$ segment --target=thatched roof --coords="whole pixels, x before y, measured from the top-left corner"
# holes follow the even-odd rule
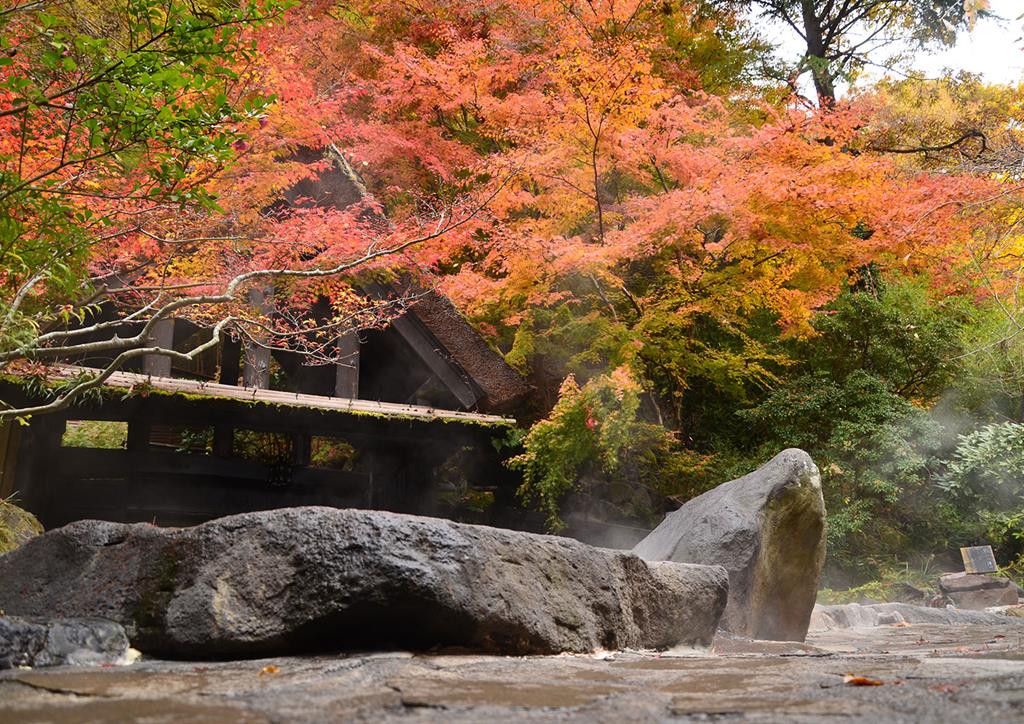
[[[465,395],[457,395],[468,407],[493,412],[510,410],[529,393],[531,388],[524,378],[504,361],[446,298],[436,292],[419,289],[412,283],[417,300],[405,315],[414,319],[430,336],[434,352],[442,356],[448,364],[457,367],[457,375],[476,389],[476,401],[467,404]],[[318,206],[342,209],[363,198],[367,193],[364,181],[352,168],[341,153],[332,148],[327,153],[332,165],[320,174],[316,181],[305,181],[284,194],[288,201],[303,197]],[[312,163],[324,156],[304,150],[297,158]],[[375,293],[382,296],[398,295],[397,290],[392,286],[377,289]],[[409,325],[396,324],[395,328],[404,336],[409,334]],[[422,355],[425,345],[414,345]]]

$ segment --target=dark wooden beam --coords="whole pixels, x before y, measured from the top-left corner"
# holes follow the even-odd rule
[[[217,381],[221,384],[238,385],[241,368],[241,360],[242,354],[240,342],[223,336],[219,345],[219,369]]]
[[[9,422],[0,426],[0,454],[2,454],[2,461],[0,465],[2,472],[0,479],[0,499],[5,499],[12,496],[17,491],[16,478],[17,456],[22,434],[21,425],[15,422]]]
[[[233,457],[234,428],[230,425],[220,424],[214,426],[213,432],[212,451],[215,456],[226,458]]]
[[[473,386],[466,378],[461,369],[450,360],[440,346],[417,321],[407,314],[394,320],[391,324],[429,368],[451,392],[465,409],[472,409],[480,398]]]
[[[432,373],[439,378],[465,409],[472,409],[483,396],[476,387],[443,347],[412,313],[407,313],[392,321],[391,325],[420,358]],[[371,295],[379,299],[389,299],[392,295],[392,290],[381,284],[371,283],[365,288]]]
[[[152,426],[151,419],[139,416],[135,416],[128,422],[127,441],[127,449],[130,451],[145,451],[149,449]]]

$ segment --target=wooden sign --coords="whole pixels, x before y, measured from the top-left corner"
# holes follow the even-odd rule
[[[994,556],[992,548],[989,544],[985,546],[966,547],[960,549],[964,563],[966,573],[992,573],[997,572],[998,568]]]

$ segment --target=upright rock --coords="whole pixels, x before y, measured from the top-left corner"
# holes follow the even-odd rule
[[[241,514],[179,530],[84,520],[47,533],[0,560],[0,608],[17,615],[96,616],[124,623],[135,647],[145,652],[184,657],[250,656],[314,650],[451,645],[487,652],[515,654],[592,651],[596,648],[658,648],[710,642],[726,602],[728,575],[721,567],[644,562],[632,554],[599,549],[571,540],[391,513],[309,507]]]
[[[801,641],[805,639],[825,556],[825,511],[818,469],[806,452],[788,448],[753,473],[723,484],[692,500],[670,515],[632,550],[646,560],[723,565],[729,572],[729,597],[721,626],[733,633],[759,639]]]

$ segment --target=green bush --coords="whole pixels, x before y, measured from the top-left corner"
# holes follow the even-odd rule
[[[942,442],[942,428],[924,411],[893,392],[883,380],[863,370],[856,370],[839,383],[824,372],[803,376],[776,390],[758,406],[737,414],[749,424],[753,437],[761,442],[754,459],[763,460],[786,446],[801,447],[811,454],[821,470],[828,521],[828,549],[832,565],[860,578],[874,574],[881,560],[897,559],[910,548],[945,545],[941,508],[943,492],[929,482]]]
[[[609,374],[596,377],[581,387],[571,374],[563,383],[558,401],[548,417],[532,426],[522,441],[524,451],[507,463],[524,475],[518,494],[523,501],[546,513],[550,531],[557,531],[565,527],[560,515],[560,506],[566,495],[587,486],[596,486],[612,477],[626,475],[641,485],[651,482],[650,477],[671,454],[675,441],[671,433],[660,425],[644,422],[639,417],[641,388],[627,367],[621,367]]]

